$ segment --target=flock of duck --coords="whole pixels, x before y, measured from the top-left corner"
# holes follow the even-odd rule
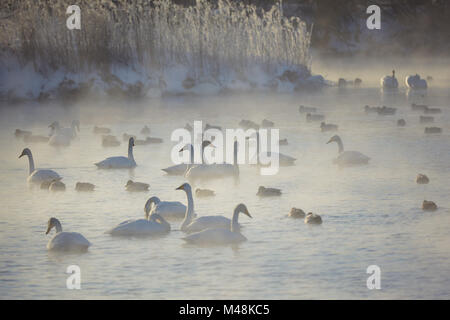
[[[202,164],[194,165],[194,147],[189,143],[178,152],[190,152],[190,164],[181,164],[162,169],[168,175],[184,176],[188,181],[175,189],[184,191],[187,197],[187,205],[177,201],[162,201],[154,195],[144,205],[145,216],[141,219],[126,220],[106,232],[112,236],[142,237],[164,235],[171,231],[170,220],[181,220],[180,230],[187,234],[182,239],[188,243],[203,245],[223,245],[234,244],[246,241],[238,221],[240,213],[252,218],[245,204],[240,203],[236,206],[230,219],[221,215],[199,216],[195,213],[192,185],[198,180],[222,179],[228,177],[239,178],[239,167],[237,163],[237,155],[239,144],[234,141],[234,164]],[[53,217],[48,220],[47,234],[55,227],[56,233],[47,244],[47,249],[54,251],[86,251],[91,244],[81,233],[63,231],[60,221]],[[51,145],[66,146],[75,138],[80,126],[79,121],[74,120],[69,128],[62,128],[57,121],[50,125],[51,133],[49,137],[33,135],[31,132],[17,129],[15,135],[27,142],[44,142]],[[60,175],[52,169],[36,169],[32,152],[29,148],[24,148],[19,158],[27,156],[29,165],[28,183],[53,191],[64,191],[65,186]],[[344,167],[367,165],[371,159],[358,151],[345,151],[343,142],[339,135],[333,135],[326,144],[335,142],[338,147],[338,155],[333,161],[337,166]],[[125,133],[123,137],[128,139],[128,155],[110,157],[94,164],[99,169],[129,169],[137,166],[133,153],[136,137]],[[325,115],[318,113],[318,108],[301,106],[299,108],[299,114],[305,114],[306,122],[320,122],[321,132],[338,131],[338,125],[324,123]],[[306,224],[322,224],[322,218],[317,214],[310,212],[306,214],[302,209],[292,208],[287,217],[295,219],[302,218]],[[260,125],[250,120],[243,120],[238,124],[242,129],[266,127],[274,127],[274,122],[264,119]],[[279,189],[260,186],[256,195],[260,197],[280,196],[283,192]],[[376,112],[381,115],[395,115],[395,108],[364,106],[365,113]],[[124,188],[129,191],[148,191],[149,184],[129,180]],[[110,128],[94,127],[93,133],[104,135],[102,140],[114,141]],[[279,153],[280,166],[290,166],[295,165],[296,158]],[[86,182],[77,182],[75,189],[79,191],[94,191],[96,185]],[[197,197],[215,197],[214,190],[198,189],[194,191]],[[438,109],[412,104],[412,110],[420,110],[426,113],[437,113]],[[437,205],[431,201],[424,200],[422,210],[433,211],[437,209]],[[419,184],[426,184],[431,180],[425,175],[420,173],[415,181]],[[204,148],[215,147],[211,141],[203,140],[200,151],[203,158]],[[259,134],[256,135],[258,149],[256,153],[258,165],[261,154],[271,152],[259,150]],[[150,129],[146,125],[140,133],[146,135],[150,134]],[[223,130],[219,127],[207,124],[205,129],[212,128]],[[153,138],[152,143],[161,143],[163,139]],[[287,144],[287,139],[282,139],[279,143]],[[186,129],[193,130],[188,123]]]

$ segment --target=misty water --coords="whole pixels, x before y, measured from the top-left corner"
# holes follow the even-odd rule
[[[369,88],[328,89],[310,94],[253,94],[206,97],[172,97],[137,103],[84,102],[71,106],[30,104],[25,106],[11,106],[1,109],[0,132],[0,196],[2,203],[0,211],[0,298],[36,298],[227,299],[325,299],[450,298],[450,256],[449,252],[450,192],[450,99],[448,87],[431,87],[425,97],[408,97],[402,89],[396,94],[382,95],[376,86]],[[194,197],[197,215],[224,215],[230,217],[237,203],[245,203],[253,217],[241,216],[242,232],[249,240],[237,246],[201,247],[183,244],[180,221],[170,221],[173,230],[166,236],[151,239],[115,238],[103,233],[124,220],[142,218],[144,204],[150,196],[156,195],[162,199],[186,202],[185,192],[174,190],[186,179],[165,175],[161,169],[171,165],[170,152],[175,143],[170,141],[171,131],[195,120],[234,129],[242,118],[260,123],[264,118],[274,121],[282,139],[287,138],[289,145],[280,147],[280,152],[298,158],[295,166],[281,168],[276,176],[261,176],[255,166],[241,165],[239,184],[228,178],[194,186],[216,190],[216,197],[203,199]],[[152,130],[151,136],[163,138],[165,143],[134,147],[134,155],[138,166],[133,170],[99,171],[93,164],[109,156],[126,155],[127,143],[123,141],[119,147],[102,148],[100,136],[92,133],[93,125],[107,126],[122,141],[122,133],[137,134],[147,124]],[[297,109],[300,104],[317,107],[326,117],[326,122],[337,123],[346,150],[358,150],[372,158],[367,166],[340,169],[331,162],[338,152],[336,144],[325,144],[334,133],[321,133],[318,122],[307,123]],[[50,123],[57,120],[67,127],[74,118],[82,122],[79,137],[70,147],[57,149],[46,144],[27,144],[14,137],[14,129],[19,128],[46,135]],[[60,220],[64,230],[80,232],[93,244],[85,254],[52,254],[45,247],[51,236],[45,234],[48,219],[53,216]],[[52,168],[62,176],[67,188],[65,192],[56,193],[27,187],[28,161],[18,157],[24,147],[31,147],[37,168]],[[441,107],[443,112],[435,117],[435,126],[443,127],[440,135],[424,135],[424,125],[419,123],[420,112],[411,111],[410,103],[415,101]],[[315,227],[287,217],[292,206],[322,215],[323,224]],[[67,290],[65,268],[75,264],[81,267],[81,290]],[[381,290],[367,290],[368,265],[378,265],[381,269]],[[366,115],[362,107],[367,104],[397,107],[395,116]],[[256,193],[259,185],[283,189],[282,197],[258,198]],[[124,186],[129,179],[150,184],[150,192],[129,193]],[[93,193],[78,193],[73,189],[78,181],[94,183],[97,187]],[[424,199],[435,201],[440,209],[434,212],[425,212],[420,208]],[[415,184],[417,173],[425,173],[431,180],[428,185]],[[407,127],[396,127],[399,118],[406,119]]]

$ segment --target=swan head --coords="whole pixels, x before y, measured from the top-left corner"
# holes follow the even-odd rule
[[[135,141],[134,137],[130,137],[129,140],[129,145],[133,147],[135,146]]]
[[[161,202],[159,198],[155,196],[149,198],[146,203],[144,207],[144,210],[147,215],[150,211],[152,207],[152,204],[154,204],[156,205]]]
[[[76,128],[79,133],[80,130],[80,121],[78,120],[73,120],[72,123],[72,128]]]
[[[31,155],[31,150],[29,148],[25,148],[25,150],[24,148],[21,154],[18,158],[20,158],[26,155],[29,156]]]
[[[61,228],[61,224],[60,224],[59,220],[53,217],[51,217],[48,221],[48,227],[47,225],[46,235],[50,232],[53,227],[56,227],[58,233],[58,229]]]
[[[248,217],[252,218],[252,217],[249,212],[245,204],[244,204],[241,203],[236,206],[235,210],[248,216]]]
[[[48,126],[48,127],[52,129],[56,129],[60,127],[60,126],[58,121],[55,121]]]
[[[335,136],[331,137],[327,143],[328,144],[332,142],[337,142],[341,141],[341,138],[337,135],[333,135]]]
[[[128,180],[126,185],[124,186],[127,187],[132,185],[135,183],[131,180]]]
[[[189,183],[185,183],[181,185],[177,188],[175,189],[178,190],[184,190],[185,192],[192,191],[191,187]]]

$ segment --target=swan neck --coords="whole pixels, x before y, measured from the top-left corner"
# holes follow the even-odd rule
[[[237,207],[234,211],[232,218],[231,225],[231,232],[238,232],[239,228],[238,220],[239,214],[239,210]]]
[[[339,153],[342,153],[344,150],[344,148],[342,140],[340,138],[335,142],[337,142],[339,149]]]
[[[130,160],[134,161],[133,150],[133,148],[132,143],[129,143],[128,150],[128,156],[129,160]]]
[[[186,190],[188,205],[186,211],[185,217],[183,221],[181,226],[181,230],[184,231],[188,224],[189,225],[191,223],[193,215],[194,209],[194,204],[191,190]]]
[[[61,223],[57,220],[56,219],[55,224],[56,233],[58,233],[62,232],[62,228]]]
[[[190,164],[193,164],[194,162],[194,148],[192,144],[191,143],[189,148],[190,152]],[[202,149],[202,160],[203,158],[203,147]]]
[[[259,132],[256,133],[257,145],[257,163],[259,166],[260,162],[260,141]]]
[[[32,155],[31,152],[27,154],[29,162],[29,174],[32,174],[33,173],[35,169],[34,160]]]

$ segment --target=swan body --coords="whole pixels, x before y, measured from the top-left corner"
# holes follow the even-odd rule
[[[35,167],[33,157],[30,149],[26,148],[25,148],[22,153],[19,157],[20,158],[23,156],[27,156],[29,161],[29,175],[27,179],[28,183],[41,184],[44,182],[52,182],[55,180],[60,180],[63,178],[59,176],[59,174],[52,170],[48,169],[35,169]]]
[[[50,139],[49,137],[40,135],[27,135],[23,137],[23,141],[26,143],[48,143]]]
[[[70,128],[61,128],[58,122],[56,121],[54,122],[49,126],[52,130],[52,134],[48,142],[50,146],[69,146],[71,142],[77,135],[77,128],[79,132],[79,121],[77,120],[73,120]]]
[[[128,153],[128,157],[120,156],[114,157],[110,157],[100,162],[94,164],[100,169],[115,169],[132,168],[136,167],[136,162],[135,162],[133,154],[134,138],[131,137],[129,140]]]
[[[235,209],[233,215],[232,222],[228,224],[228,228],[208,228],[202,231],[196,232],[189,235],[182,239],[188,243],[202,245],[221,245],[234,244],[246,241],[247,239],[240,232],[238,226],[238,216],[240,212],[244,213],[251,218],[251,216],[244,204],[239,204]]]
[[[150,215],[155,213],[160,215],[166,219],[184,219],[187,209],[185,205],[180,202],[176,201],[161,201],[158,197],[154,196],[148,199],[144,207],[145,212]]]
[[[291,166],[295,165],[296,158],[280,153],[273,152],[269,151],[260,151],[260,139],[259,134],[260,133],[256,132],[256,137],[257,151],[255,157],[252,158],[251,163],[255,163],[262,166],[265,166],[265,164],[261,164],[260,159],[262,158],[266,158],[270,159],[276,157],[278,157],[279,165],[282,166]],[[269,165],[268,163],[267,166]]]
[[[368,164],[370,158],[366,156],[360,152],[356,151],[344,151],[344,147],[341,138],[335,134],[327,143],[336,142],[339,147],[339,153],[338,157],[333,160],[334,163],[340,166],[355,166]]]
[[[382,78],[381,77],[380,83],[382,88],[385,89],[397,89],[398,87],[398,81],[395,76],[395,70],[392,71],[392,76],[386,76]]]
[[[115,236],[135,236],[139,237],[146,236],[155,236],[162,235],[168,233],[171,229],[169,224],[160,215],[155,213],[149,216],[145,219],[127,220],[121,223],[115,227],[107,231],[106,233]]]
[[[427,82],[425,79],[421,79],[420,75],[416,74],[417,75],[410,75],[405,78],[405,83],[408,88],[415,89],[427,89]]]
[[[194,162],[194,148],[192,144],[188,144],[178,151],[181,152],[189,150],[190,154],[190,163],[188,164],[183,163],[162,169],[166,174],[176,176],[181,176],[185,174]],[[206,140],[202,142],[201,154],[203,160],[203,151],[206,146],[211,145],[211,141]]]
[[[231,220],[225,217],[219,215],[215,216],[202,216],[194,219],[194,206],[191,186],[187,183],[186,182],[175,190],[184,190],[186,193],[188,201],[187,209],[185,213],[185,217],[180,228],[182,232],[188,233],[192,233],[202,231],[202,230],[215,228],[216,229],[229,229],[231,222]],[[239,224],[236,224],[235,229],[238,230],[239,228]]]
[[[50,240],[47,245],[47,249],[51,251],[86,251],[91,244],[82,234],[75,232],[63,232],[61,225],[58,219],[52,217],[49,219],[46,233],[47,235],[54,226],[56,229],[56,233]]]

